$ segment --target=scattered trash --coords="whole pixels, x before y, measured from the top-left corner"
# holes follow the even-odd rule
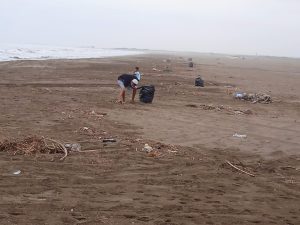
[[[18,170],[12,173],[15,175],[17,175],[21,174],[21,170]]]
[[[248,136],[244,134],[240,134],[236,133],[232,135],[234,136],[232,137],[245,138]]]
[[[154,67],[153,66],[152,71],[156,71],[160,72],[161,70],[158,69]]]
[[[200,107],[204,110],[215,110],[220,111],[225,108],[224,107],[223,105],[217,106],[215,106],[211,104],[207,105],[205,104],[201,104]]]
[[[81,150],[81,145],[77,143],[70,144],[68,143],[64,145],[67,150],[70,151],[76,151],[80,152]]]
[[[66,157],[68,153],[66,147],[58,141],[51,139],[42,137],[32,136],[33,137],[28,137],[22,140],[16,140],[8,141],[10,140],[5,140],[2,142],[0,142],[0,151],[9,152],[10,152],[14,155],[27,155],[41,153],[45,154],[49,154],[64,153],[64,156],[59,160],[63,160]]]
[[[162,154],[157,151],[152,151],[150,152],[149,152],[148,156],[151,157],[157,157],[162,156],[160,155]]]
[[[155,87],[152,85],[148,86],[142,86],[140,91],[139,94],[140,101],[144,103],[152,103],[154,96],[155,91]]]
[[[94,136],[98,134],[97,133],[93,128],[85,127],[83,127],[79,129],[79,133],[90,136]]]
[[[144,148],[142,149],[148,153],[149,153],[154,150],[153,149],[153,148],[147,144],[145,144]]]
[[[197,105],[193,104],[188,104],[184,106],[188,107],[197,108]]]
[[[195,86],[196,86],[204,87],[204,81],[199,75],[199,77],[195,79]]]
[[[236,92],[233,94],[234,98],[241,100],[249,101],[253,103],[260,103],[267,104],[272,103],[272,99],[271,96],[263,93],[257,93],[251,94],[253,93],[247,93],[249,94],[242,92]]]
[[[110,138],[105,138],[101,141],[104,143],[110,142],[113,143],[111,142],[116,142],[116,139]]]
[[[234,97],[238,99],[243,99],[246,95],[246,93],[239,92],[235,92],[237,93],[234,93]]]

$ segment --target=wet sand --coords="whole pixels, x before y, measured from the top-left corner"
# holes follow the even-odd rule
[[[300,159],[299,155],[300,137],[300,59],[262,57],[232,57],[223,55],[174,53],[170,54],[154,54],[104,59],[0,62],[0,140],[37,135],[72,143],[80,143],[83,150],[97,150],[93,152],[72,153],[63,161],[58,160],[62,155],[13,155],[0,151],[0,224],[235,224],[298,224],[300,220]],[[155,97],[152,104],[137,103],[120,105],[115,103],[119,91],[116,82],[118,75],[132,71],[137,64],[143,74],[141,85],[155,84]],[[271,95],[273,100],[271,104],[258,104],[232,99],[233,91],[262,92]],[[205,81],[205,88],[194,87],[194,80],[200,74]],[[238,167],[255,175],[255,178],[239,172],[228,165],[227,160]],[[155,148],[155,154],[148,154],[142,150],[145,142]],[[192,57],[195,65],[192,70],[188,68],[187,57]],[[102,143],[103,138],[115,138],[117,143]],[[235,133],[248,135],[246,138],[232,137]],[[21,175],[12,174],[21,169]],[[125,96],[130,100],[130,91]]]

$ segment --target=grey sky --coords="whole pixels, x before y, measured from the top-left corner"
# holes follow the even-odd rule
[[[300,57],[300,0],[295,0],[0,0],[0,43],[27,44],[40,44],[64,46],[83,46],[94,45],[98,47],[130,47],[169,50],[178,50],[242,54],[257,54]]]

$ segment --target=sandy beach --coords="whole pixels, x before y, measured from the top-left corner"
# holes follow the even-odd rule
[[[45,154],[23,155],[0,151],[0,224],[10,225],[21,224],[122,224],[179,224],[300,224],[300,59],[251,56],[232,56],[212,54],[180,53],[149,54],[98,59],[23,61],[0,62],[0,141],[24,138],[30,136],[47,137],[65,143],[80,143],[82,150],[96,150],[84,152],[71,152],[63,161],[59,161],[63,154]],[[145,104],[138,101],[138,95],[135,104],[129,103],[131,92],[126,92],[127,103],[122,105],[114,103],[119,93],[117,78],[120,74],[132,72],[135,66],[139,66],[143,74],[140,85],[155,85],[155,96],[152,104]],[[264,104],[234,99],[232,94],[238,91],[252,93],[264,93],[272,96],[272,103]],[[199,75],[205,80],[205,87],[195,87],[194,82]],[[148,153],[142,150],[146,143],[153,147],[154,152]],[[235,169],[229,163],[254,175],[250,176]],[[194,69],[188,67],[188,57],[193,57]],[[113,138],[117,142],[103,143],[103,138]],[[236,138],[234,134],[247,136]],[[20,175],[12,174],[20,169]]]

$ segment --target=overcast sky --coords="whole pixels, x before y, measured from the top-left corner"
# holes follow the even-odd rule
[[[177,50],[241,54],[252,54],[286,56],[300,57],[300,0],[0,0],[0,42],[18,44],[39,44],[61,46],[94,46],[107,48],[116,47],[142,48],[166,50]]]

